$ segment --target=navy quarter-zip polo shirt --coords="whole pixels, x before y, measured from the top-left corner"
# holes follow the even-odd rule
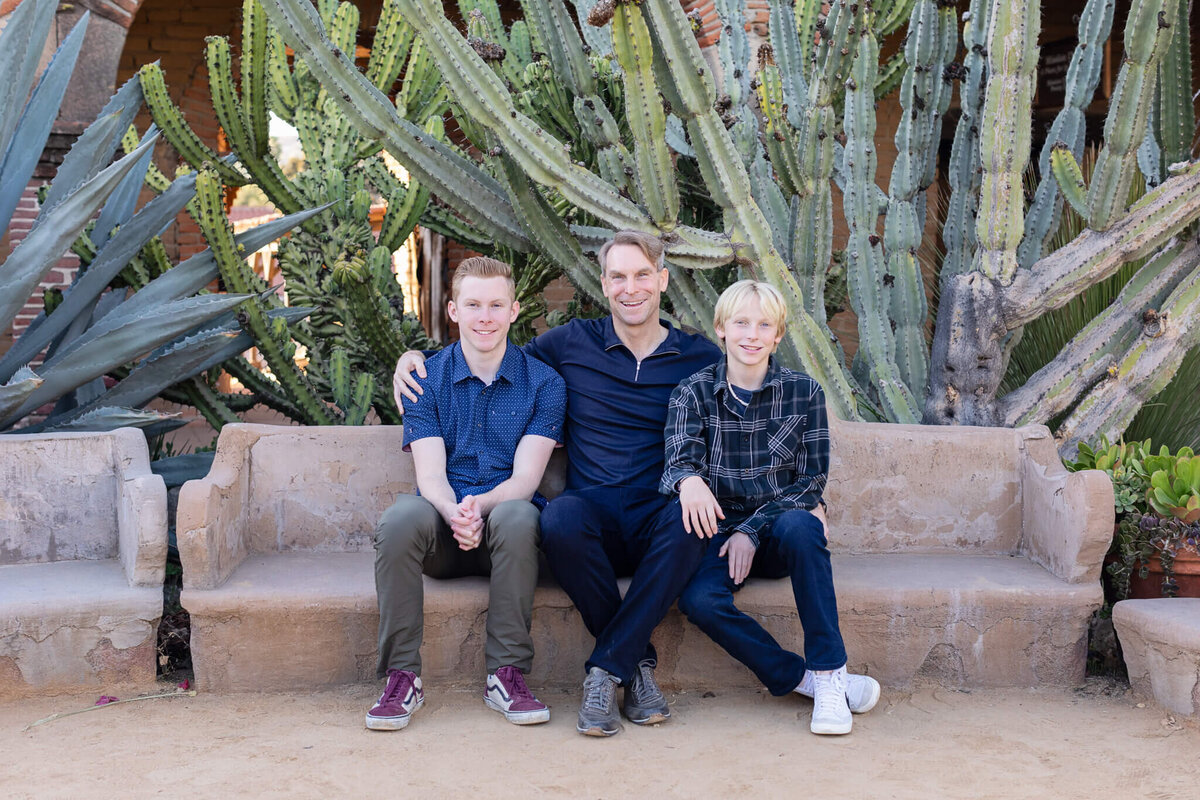
[[[611,316],[600,319],[576,319],[540,334],[525,346],[525,352],[550,366],[565,379],[567,392],[566,443],[568,458],[566,489],[580,489],[595,486],[635,486],[656,490],[664,468],[664,435],[669,397],[680,381],[721,359],[720,348],[701,335],[685,333],[663,321],[668,335],[655,351],[639,362],[617,336]]]

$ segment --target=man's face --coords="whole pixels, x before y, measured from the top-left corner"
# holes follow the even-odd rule
[[[723,325],[715,326],[716,334],[724,343],[729,360],[751,368],[763,364],[775,350],[782,338],[783,333],[775,321],[764,314],[758,296],[750,295],[734,311]]]
[[[650,323],[657,324],[660,306],[661,293],[667,288],[668,272],[665,268],[660,269],[650,261],[638,246],[619,244],[610,248],[606,256],[606,265],[602,279],[602,286],[614,318],[630,328]]]
[[[459,325],[460,341],[464,346],[481,353],[489,353],[505,341],[510,327],[517,317],[520,307],[513,297],[507,279],[500,277],[483,278],[471,276],[462,280],[455,299],[448,303],[449,316]]]

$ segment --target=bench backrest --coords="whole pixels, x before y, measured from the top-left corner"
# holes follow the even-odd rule
[[[142,453],[146,447],[141,432],[127,430],[108,433],[71,433],[0,436],[0,565],[115,558],[118,554],[118,513],[121,472],[117,460],[131,457],[127,440],[131,434],[139,439]]]
[[[832,550],[846,552],[1016,552],[1020,540],[1022,523],[1021,438],[1016,431],[1004,429],[833,422],[833,457],[828,489]],[[387,426],[321,428],[238,426],[257,432],[242,468],[248,479],[246,507],[241,510],[243,531],[248,551],[293,551],[338,552],[370,549],[376,521],[398,494],[416,491],[411,456],[402,451],[402,428]],[[561,490],[566,460],[561,450],[556,453],[541,490],[552,497]]]

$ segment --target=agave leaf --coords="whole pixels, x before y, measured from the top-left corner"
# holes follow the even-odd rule
[[[0,267],[0,329],[8,327],[17,313],[23,306],[45,274],[57,261],[75,239],[111,192],[137,163],[146,149],[153,147],[153,142],[147,142],[91,179],[60,204],[52,216],[32,230],[16,247]]]
[[[113,192],[102,208],[94,228],[92,236],[93,242],[97,248],[103,248],[110,238],[115,227],[125,225],[134,214],[147,172],[152,162],[153,149],[145,151],[139,162],[125,177]],[[159,133],[157,127],[151,125],[139,142],[139,146],[155,139]],[[189,176],[192,180],[194,185],[194,176]]]
[[[160,306],[138,318],[121,323],[111,324],[108,319],[103,320],[42,366],[45,382],[15,411],[0,418],[0,426],[6,426],[25,414],[81,384],[100,376],[192,328],[204,321],[247,299],[247,295],[208,295],[177,300]]]
[[[179,412],[164,412],[114,407],[101,407],[72,420],[59,424],[43,426],[43,430],[56,432],[77,431],[108,431],[123,427],[144,427],[170,418],[179,416]]]
[[[21,404],[42,384],[44,380],[27,367],[24,367],[15,374],[9,382],[0,386],[0,418]]]
[[[8,19],[4,30],[0,34],[0,153],[6,152],[18,124],[25,101],[29,97],[45,42],[51,29],[58,3],[32,1],[19,3]]]
[[[0,360],[0,380],[6,379],[20,366],[29,362],[58,336],[70,322],[84,313],[90,313],[91,306],[112,280],[151,238],[162,233],[195,194],[195,174],[188,174],[175,180],[166,192],[150,201],[128,224],[123,226],[100,252],[87,271],[82,273],[65,294],[61,305],[40,324],[27,330]],[[98,313],[97,320],[107,315]],[[155,280],[163,280],[165,275]]]
[[[123,135],[141,109],[143,97],[140,81],[136,74],[113,95],[92,124],[88,126],[74,143],[56,172],[38,217],[44,216],[75,189],[110,163]]]
[[[219,277],[219,271],[211,250],[206,249],[175,266],[143,288],[125,302],[115,314],[126,317],[139,314],[156,305],[190,295],[200,290]],[[280,218],[255,227],[235,237],[236,243],[244,247],[245,253],[252,253],[330,207],[331,203]]]
[[[8,148],[0,162],[0,230],[7,228],[19,200],[35,169],[56,118],[82,44],[89,14],[86,11],[51,59],[13,132]]]
[[[182,485],[189,480],[204,478],[210,470],[215,457],[215,450],[206,452],[190,453],[152,461],[150,466],[153,473],[162,477],[168,489]]]

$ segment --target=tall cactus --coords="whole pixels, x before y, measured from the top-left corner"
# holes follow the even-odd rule
[[[1080,47],[1068,78],[1068,104],[1055,128],[1068,147],[1044,150],[1036,201],[1027,214],[1022,183],[1030,149],[1040,14],[1005,0],[973,0],[960,28],[953,3],[937,0],[839,1],[770,2],[770,46],[752,56],[742,44],[746,5],[727,0],[717,4],[726,30],[710,67],[680,6],[671,0],[580,2],[580,31],[565,22],[563,0],[523,0],[527,30],[504,32],[496,15],[485,13],[468,42],[432,0],[394,0],[439,69],[460,126],[483,157],[475,161],[451,145],[432,151],[414,146],[410,128],[331,42],[306,0],[262,0],[267,14],[358,130],[377,139],[462,219],[505,238],[505,248],[562,268],[584,292],[594,292],[594,268],[585,257],[619,226],[651,232],[662,238],[672,273],[670,305],[679,320],[702,320],[717,291],[736,275],[760,276],[783,289],[793,318],[779,356],[819,378],[837,415],[935,423],[1015,423],[1052,406],[1081,416],[1073,430],[1098,429],[1128,417],[1128,408],[1171,374],[1194,335],[1193,267],[1173,237],[1200,218],[1200,166],[1188,161],[1129,209],[1117,188],[1130,174],[1150,116],[1141,112],[1160,63],[1181,63],[1166,32],[1188,6],[1180,0],[1139,0],[1125,30],[1128,54],[1109,116],[1112,140],[1087,192],[1072,175],[1072,201],[1088,207],[1092,227],[1062,248],[1046,249],[1061,206],[1050,157],[1079,148],[1079,113],[1095,90],[1099,45],[1112,21],[1111,0],[1092,0],[1080,20]],[[1084,330],[1048,369],[1006,401],[996,397],[1014,332],[1136,258],[1148,264],[1104,318]],[[953,139],[947,174],[950,190],[938,316],[931,350],[925,350],[927,285],[914,256],[924,237],[925,198],[943,135]],[[825,320],[823,294],[839,252],[844,260],[859,328],[859,352],[849,370]],[[899,86],[903,121],[894,133],[899,155],[887,193],[875,184],[875,93]],[[1132,321],[1151,301],[1168,305],[1170,333],[1149,342]],[[1155,130],[1174,129],[1173,152],[1180,152],[1182,78],[1161,103]],[[902,55],[880,64],[877,40],[907,23],[909,32]],[[849,238],[834,236],[834,190],[841,190]],[[952,133],[941,119],[957,83],[961,113]],[[465,198],[454,176],[497,187]],[[514,47],[513,65],[491,45],[527,41],[533,50]],[[1116,379],[1095,380],[1116,364]],[[1138,366],[1154,364],[1153,382]],[[464,18],[477,5],[463,0]],[[754,91],[741,91],[751,72]]]

